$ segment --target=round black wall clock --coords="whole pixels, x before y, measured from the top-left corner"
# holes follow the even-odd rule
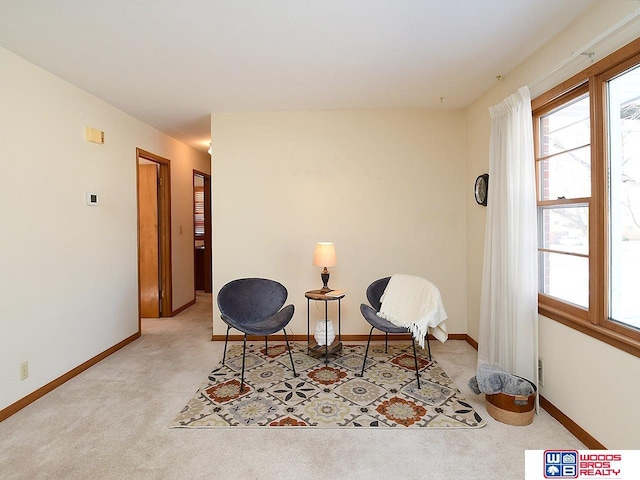
[[[475,198],[476,202],[480,205],[486,206],[487,204],[488,183],[489,179],[489,175],[486,173],[477,177],[475,182],[474,191]]]

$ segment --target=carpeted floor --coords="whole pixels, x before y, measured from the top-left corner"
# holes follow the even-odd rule
[[[0,423],[0,479],[5,480],[184,480],[255,480],[325,480],[329,479],[370,480],[396,479],[411,480],[483,480],[524,478],[524,452],[530,450],[586,448],[543,409],[527,427],[516,427],[499,423],[486,413],[484,396],[473,394],[466,383],[475,373],[476,351],[464,341],[431,342],[433,356],[488,425],[479,429],[385,428],[167,428],[222,356],[224,342],[211,342],[212,298],[199,293],[196,305],[172,318],[144,319],[142,337]]]
[[[293,345],[291,354],[299,377],[294,377],[286,345],[270,344],[267,352],[264,345],[251,345],[247,347],[244,385],[241,393],[242,346],[236,345],[229,348],[225,364],[219,364],[174,421],[172,427],[228,427],[232,426],[257,427],[415,427],[438,428],[475,428],[484,426],[485,422],[462,395],[443,369],[423,351],[417,354],[421,383],[419,389],[416,382],[414,357],[410,343],[389,345],[387,354],[383,345],[371,345],[363,378],[356,375],[361,372],[365,351],[365,345],[346,345],[326,366],[323,359],[307,355],[305,345]]]

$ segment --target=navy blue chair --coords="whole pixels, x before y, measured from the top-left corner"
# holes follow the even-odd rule
[[[223,286],[218,293],[217,302],[221,315],[222,320],[227,324],[227,329],[222,364],[224,365],[230,327],[234,328],[244,333],[242,369],[240,391],[243,390],[247,335],[265,336],[265,347],[267,348],[267,336],[281,330],[283,331],[294,375],[297,378],[285,327],[293,317],[294,311],[294,305],[290,304],[283,308],[288,295],[287,289],[277,281],[261,278],[244,278],[231,281]]]
[[[388,345],[388,334],[405,334],[410,331],[406,328],[397,326],[387,320],[382,318],[377,315],[381,307],[381,298],[389,282],[391,277],[385,277],[372,282],[369,286],[366,291],[367,298],[371,306],[365,304],[361,304],[360,311],[367,322],[371,325],[362,370],[358,376],[362,377],[364,373],[372,333],[375,328],[385,333],[385,353],[387,353]],[[412,338],[417,384],[420,389],[420,380],[415,342]],[[427,341],[429,360],[431,360],[431,354],[428,334]]]

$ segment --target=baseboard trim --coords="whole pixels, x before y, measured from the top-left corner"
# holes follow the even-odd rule
[[[342,342],[357,341],[367,341],[369,336],[366,334],[344,334],[340,336]],[[307,342],[307,334],[301,335],[286,335],[290,341],[303,342]],[[411,334],[394,334],[388,338],[394,340],[411,340]],[[467,334],[449,334],[447,339],[454,340],[466,340]],[[275,334],[269,336],[269,341],[285,341],[284,334]],[[242,341],[244,337],[242,334],[230,334],[228,341]],[[259,336],[249,335],[246,340],[253,341],[263,341],[265,336]],[[384,341],[385,334],[374,334],[370,337],[375,341]],[[213,334],[211,340],[214,341],[225,341],[225,335],[219,335]],[[429,334],[429,340],[436,340],[433,336]]]
[[[465,336],[464,340],[468,343],[476,350],[478,350],[478,343],[471,337],[467,334],[465,334]]]
[[[540,406],[546,410],[550,415],[560,423],[571,433],[586,446],[590,449],[602,450],[606,450],[607,448],[585,430],[576,423],[559,409],[543,396],[539,395]]]
[[[570,418],[543,396],[539,395],[540,406],[544,409],[555,419],[560,423],[571,433],[586,446],[590,449],[603,450],[607,448]],[[466,341],[477,350],[478,348],[478,344],[473,338],[466,334]]]
[[[182,306],[175,310],[171,312],[171,317],[175,316],[190,307],[196,304],[196,298],[194,297],[191,301]]]
[[[35,401],[89,368],[141,336],[141,331],[138,332],[129,337],[99,354],[75,368],[59,377],[5,408],[0,411],[0,422],[11,416]]]

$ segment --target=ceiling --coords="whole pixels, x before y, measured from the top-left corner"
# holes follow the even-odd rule
[[[497,75],[505,75],[595,2],[592,0],[193,0],[1,0],[0,5],[0,45],[167,134],[204,151],[210,139],[210,112],[417,108],[464,108],[494,85]]]

